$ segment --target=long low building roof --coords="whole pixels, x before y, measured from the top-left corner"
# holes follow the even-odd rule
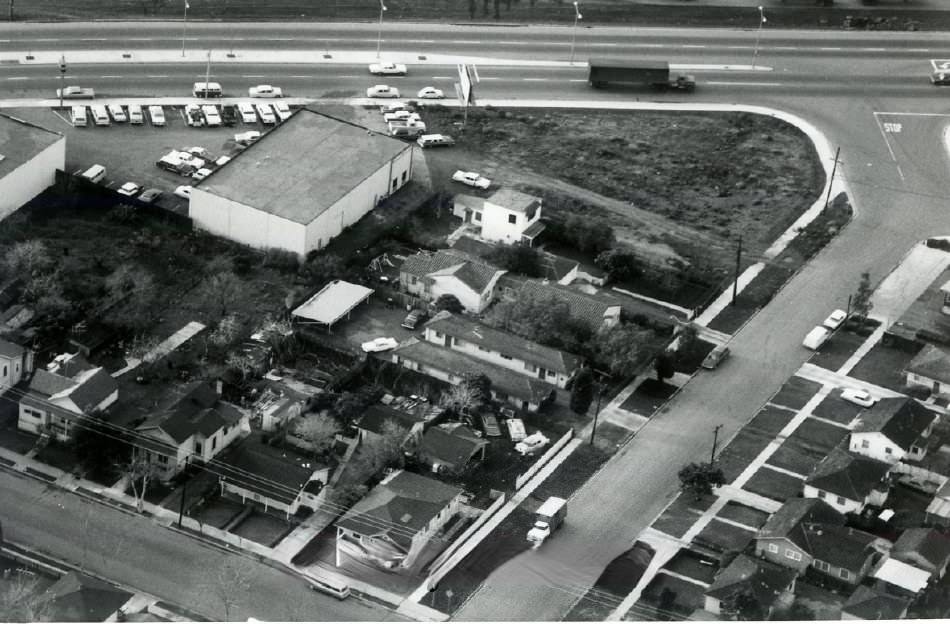
[[[332,325],[373,294],[374,290],[360,285],[338,280],[334,280],[305,302],[293,310],[293,315],[323,324]]]

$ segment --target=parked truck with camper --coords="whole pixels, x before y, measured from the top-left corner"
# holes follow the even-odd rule
[[[677,89],[689,92],[693,91],[695,87],[695,80],[693,76],[671,72],[668,61],[627,61],[615,59],[600,59],[594,58],[589,60],[589,84],[595,88],[603,88],[611,84],[624,85],[642,85],[660,89]]]
[[[528,531],[527,540],[533,543],[533,548],[538,548],[550,535],[554,531],[562,524],[566,516],[567,510],[567,500],[556,497],[549,497],[537,510],[534,526]]]

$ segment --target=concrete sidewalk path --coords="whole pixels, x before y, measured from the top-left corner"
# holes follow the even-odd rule
[[[819,383],[830,389],[835,387],[842,388],[853,388],[866,391],[878,398],[888,398],[903,397],[903,394],[865,381],[856,379],[841,373],[822,368],[807,362],[796,372],[796,376]]]

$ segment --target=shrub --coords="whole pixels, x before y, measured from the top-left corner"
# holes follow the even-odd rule
[[[285,272],[296,271],[299,266],[299,259],[297,255],[291,251],[277,248],[269,248],[264,252],[263,264],[265,267],[274,268]]]

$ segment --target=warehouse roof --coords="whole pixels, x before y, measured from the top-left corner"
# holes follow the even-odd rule
[[[61,134],[10,115],[0,114],[0,160],[0,178],[21,166],[52,145],[64,138]]]
[[[198,185],[199,189],[297,223],[309,224],[391,160],[411,148],[409,144],[354,124],[303,108]]]

